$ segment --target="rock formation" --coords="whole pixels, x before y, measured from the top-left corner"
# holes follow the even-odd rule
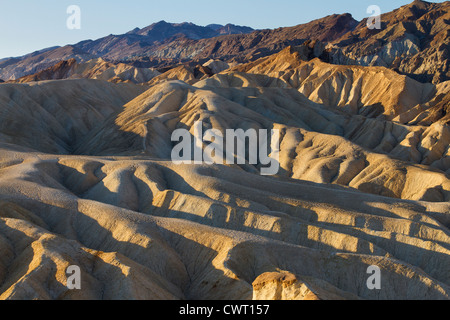
[[[348,15],[334,15],[297,27],[258,31],[205,39],[179,38],[164,43],[164,36],[153,53],[174,59],[168,67],[151,68],[137,60],[126,63],[104,59],[85,52],[68,50],[61,59],[50,56],[63,48],[34,53],[20,61],[0,62],[7,83],[0,83],[0,299],[251,299],[260,300],[450,299],[450,82],[445,80],[448,48],[422,42],[415,51],[403,29],[424,32],[437,42],[448,29],[448,3],[434,4],[417,1],[383,17],[384,31],[367,33]],[[173,131],[184,128],[193,136],[200,120],[204,129],[279,130],[279,171],[273,176],[259,175],[264,163],[221,164],[195,163],[175,164],[171,159]],[[169,32],[172,27],[195,32],[206,31],[193,25],[158,25],[129,32],[128,37],[154,36],[155,27]],[[81,272],[81,290],[68,289],[68,266],[78,266]],[[371,266],[379,267],[381,289],[368,288]],[[208,33],[227,32],[239,33],[240,27],[210,25]],[[400,54],[401,62],[386,63],[387,56],[380,53],[387,47]],[[377,63],[367,63],[367,49],[379,50]],[[432,61],[408,70],[408,65],[423,58]],[[409,74],[424,75],[435,73],[438,77],[425,81]],[[392,46],[374,47],[374,38],[388,41]],[[198,45],[206,50],[193,59],[192,55]],[[351,65],[348,59],[357,59],[359,65]],[[240,42],[245,50],[235,48]],[[86,54],[83,59],[72,56]]]

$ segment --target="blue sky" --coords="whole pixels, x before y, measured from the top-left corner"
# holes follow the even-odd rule
[[[96,39],[111,34],[121,34],[138,27],[142,28],[154,22],[162,20],[169,22],[192,22],[199,25],[205,25],[213,23],[225,24],[230,23],[250,26],[257,29],[291,26],[307,22],[330,14],[350,12],[358,21],[369,15],[366,12],[367,6],[375,4],[381,7],[382,12],[387,12],[406,4],[413,0],[278,0],[224,0],[220,1],[210,0],[131,0],[127,1],[107,0],[0,0],[0,58],[18,56],[41,49],[57,45],[73,44],[86,39]],[[81,30],[69,30],[66,26],[66,21],[69,16],[66,12],[68,5],[78,5],[81,9]]]

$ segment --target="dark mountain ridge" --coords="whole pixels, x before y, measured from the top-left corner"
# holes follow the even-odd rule
[[[102,58],[109,61],[127,63],[137,67],[149,67],[161,69],[170,69],[181,63],[195,65],[211,59],[217,59],[230,63],[241,63],[251,61],[274,54],[290,46],[298,46],[308,41],[319,42],[316,48],[315,56],[326,57],[326,62],[343,65],[380,66],[387,67],[422,82],[440,83],[450,79],[450,64],[448,59],[450,44],[450,1],[442,3],[431,3],[417,0],[394,11],[382,14],[380,31],[367,28],[367,19],[358,22],[349,14],[336,14],[292,27],[274,29],[258,30],[229,24],[224,26],[215,23],[204,27],[189,23],[171,23],[160,21],[142,29],[138,28],[121,35],[111,35],[95,40],[89,40],[60,48],[45,49],[30,55],[0,61],[0,79],[12,80],[44,70],[64,60],[75,59],[80,62],[95,58]]]

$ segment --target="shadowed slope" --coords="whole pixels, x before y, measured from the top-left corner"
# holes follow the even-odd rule
[[[3,163],[9,159],[21,160],[17,164],[0,170],[0,222],[2,255],[0,261],[0,294],[3,299],[100,299],[252,299],[252,282],[260,275],[267,272],[289,271],[301,278],[323,299],[330,290],[342,298],[357,297],[371,299],[448,299],[450,275],[447,267],[450,255],[448,203],[435,204],[397,200],[364,194],[339,187],[262,177],[234,168],[203,166],[175,166],[167,162],[66,156],[57,157],[40,154],[38,158],[9,150],[2,145]],[[382,269],[384,291],[370,291],[365,285],[368,265],[377,265]],[[82,291],[71,291],[66,288],[65,268],[74,264],[82,269]]]

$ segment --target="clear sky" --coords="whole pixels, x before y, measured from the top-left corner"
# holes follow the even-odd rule
[[[162,20],[169,22],[192,22],[199,25],[207,25],[212,23],[245,25],[258,29],[291,26],[303,23],[335,13],[351,13],[357,21],[369,16],[366,12],[368,5],[378,5],[384,13],[411,2],[413,0],[220,0],[131,0],[127,1],[107,0],[0,0],[0,58],[23,55],[41,49],[57,45],[73,44],[86,39],[96,39],[111,34],[121,34],[138,27],[143,27]],[[66,11],[69,5],[78,5],[81,10],[81,30],[69,30],[66,25],[68,15]],[[432,2],[445,2],[436,0]]]

